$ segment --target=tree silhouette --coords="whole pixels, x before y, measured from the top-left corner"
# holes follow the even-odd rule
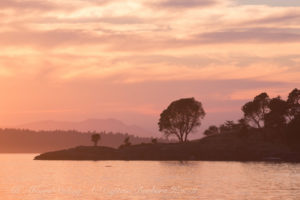
[[[271,99],[269,106],[270,110],[270,112],[265,115],[265,126],[268,128],[277,128],[282,127],[285,123],[286,125],[286,118],[288,115],[288,106],[287,102],[278,97]]]
[[[194,98],[186,98],[184,99],[180,99],[171,103],[166,110],[161,113],[158,125],[159,125],[159,131],[163,132],[167,136],[176,136],[180,142],[186,142],[188,136],[196,127],[201,125],[201,121],[205,116],[205,112],[202,106],[201,102],[196,101]]]
[[[99,141],[101,138],[100,134],[92,134],[91,137],[92,142],[94,142],[94,146],[97,146]]]
[[[244,116],[245,120],[253,124],[258,128],[260,128],[264,125],[260,124],[264,122],[265,113],[266,115],[269,111],[269,105],[270,99],[267,93],[261,93],[261,94],[255,97],[254,100],[247,103],[242,107],[242,111],[244,112]]]
[[[297,89],[297,88],[290,92],[290,93],[288,97],[287,103],[289,108],[289,111],[288,116],[290,120],[294,119],[295,117],[300,115],[300,90]]]
[[[205,129],[204,135],[208,136],[212,135],[219,134],[219,128],[217,126],[213,125],[212,126],[208,126],[210,127],[206,130]]]

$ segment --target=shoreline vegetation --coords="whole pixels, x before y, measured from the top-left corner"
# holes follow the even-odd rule
[[[201,103],[193,98],[180,99],[173,102],[161,113],[158,125],[161,132],[166,136],[178,139],[179,143],[163,143],[159,142],[154,138],[151,143],[145,143],[132,145],[129,137],[125,138],[124,143],[118,149],[106,147],[98,147],[97,144],[101,138],[96,134],[92,138],[95,147],[87,146],[82,146],[70,149],[45,153],[40,155],[35,158],[37,160],[200,160],[223,161],[271,161],[294,162],[300,162],[300,90],[294,89],[289,95],[287,100],[283,100],[280,96],[274,98],[270,98],[267,93],[262,93],[256,96],[253,100],[246,103],[242,108],[244,114],[243,118],[236,122],[232,121],[227,121],[218,127],[213,125],[203,132],[206,137],[198,140],[188,141],[188,135],[201,125],[201,121],[205,116],[205,112]]]

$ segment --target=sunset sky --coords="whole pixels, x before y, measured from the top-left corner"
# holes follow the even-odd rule
[[[1,127],[42,120],[61,120],[76,121],[91,118],[116,118],[128,124],[135,124],[154,132],[157,128],[157,122],[161,111],[166,108],[171,101],[186,97],[193,97],[202,102],[207,115],[202,126],[219,124],[228,119],[237,119],[242,116],[240,109],[244,103],[259,93],[265,91],[272,96],[280,95],[285,98],[290,91],[300,85],[300,0],[119,0],[0,0],[0,123]]]

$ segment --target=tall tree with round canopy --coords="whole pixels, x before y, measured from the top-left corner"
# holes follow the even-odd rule
[[[180,142],[186,142],[189,134],[197,127],[201,125],[201,121],[205,116],[205,112],[202,106],[202,103],[197,101],[193,98],[183,98],[185,99],[180,99],[173,102],[161,113],[158,125],[159,125],[159,131],[163,132],[167,136],[176,136]]]

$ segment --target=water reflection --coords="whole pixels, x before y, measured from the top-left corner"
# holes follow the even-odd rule
[[[10,155],[0,154],[0,194],[1,200],[13,200],[17,199],[28,200],[38,200],[42,199],[49,200],[57,199],[61,200],[78,199],[99,199],[103,200],[116,199],[189,199],[220,199],[237,200],[244,199],[281,200],[285,199],[298,200],[300,196],[300,164],[256,163],[224,162],[200,162],[196,161],[188,162],[166,161],[153,162],[149,161],[101,161],[97,162],[63,161],[32,161],[34,155],[24,154],[18,154]]]

